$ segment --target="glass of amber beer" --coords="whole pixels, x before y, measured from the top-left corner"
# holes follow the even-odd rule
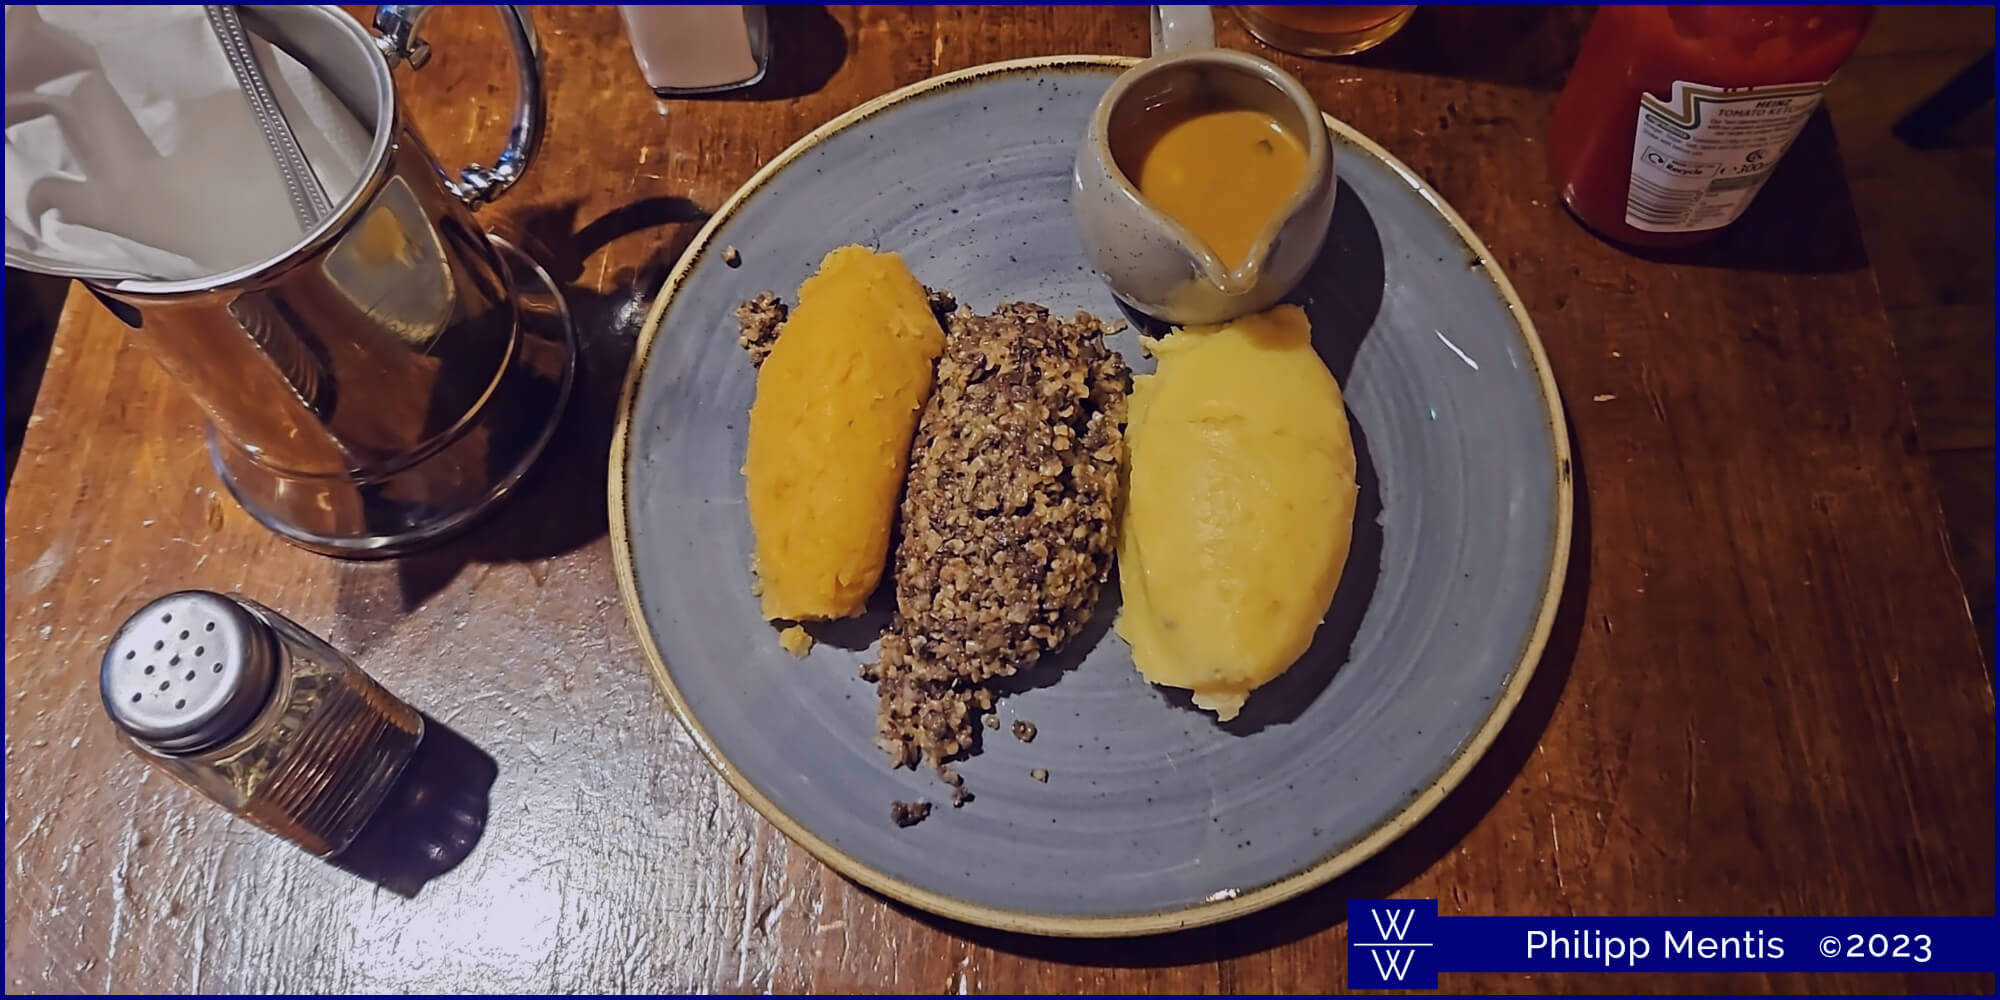
[[[1395,34],[1408,21],[1416,5],[1233,5],[1233,9],[1250,33],[1267,45],[1299,55],[1325,57],[1353,55],[1375,47]]]

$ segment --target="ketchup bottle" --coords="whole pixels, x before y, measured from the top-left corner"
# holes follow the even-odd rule
[[[1606,6],[1599,8],[1552,116],[1548,146],[1552,171],[1564,202],[1585,225],[1613,242],[1645,247],[1685,246],[1711,238],[1742,215],[1820,103],[1824,85],[1854,52],[1874,13],[1870,6]]]

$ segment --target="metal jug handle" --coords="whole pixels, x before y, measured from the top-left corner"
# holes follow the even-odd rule
[[[538,39],[527,5],[494,5],[509,29],[519,82],[515,112],[506,144],[492,168],[473,163],[462,170],[456,179],[444,173],[445,187],[474,209],[501,196],[524,175],[542,143],[546,106]],[[419,37],[420,26],[437,5],[378,5],[373,25],[380,34],[377,42],[392,68],[405,61],[414,69],[421,69],[430,59],[430,45]]]

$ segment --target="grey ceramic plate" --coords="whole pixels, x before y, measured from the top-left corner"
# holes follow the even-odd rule
[[[771,162],[713,216],[670,276],[651,313],[628,378],[613,452],[610,500],[615,560],[634,625],[669,703],[735,790],[788,835],[849,878],[924,909],[989,926],[1044,934],[1122,936],[1215,922],[1290,897],[1353,867],[1420,819],[1456,784],[1492,740],[1525,687],[1550,625],[1570,539],[1568,443],[1545,358],[1522,306],[1479,242],[1436,194],[1369,140],[1330,119],[1340,188],[1324,264],[1297,290],[1347,399],[1360,460],[1362,492],[1348,571],[1311,652],[1227,726],[1142,682],[1110,624],[1116,589],[1057,669],[1002,702],[1002,726],[961,769],[977,799],[953,810],[929,771],[892,771],[873,741],[874,692],[856,673],[868,652],[822,641],[802,663],[780,649],[753,596],[741,467],[755,372],[735,342],[734,305],[767,288],[789,300],[826,251],[851,241],[901,253],[919,279],[982,311],[1014,298],[1121,319],[1111,295],[1085,268],[1067,205],[1074,149],[1096,100],[1129,59],[1067,56],[992,65],[928,80],[869,103],[815,131]],[[939,802],[928,821],[900,830],[888,820],[892,799]],[[1113,341],[1141,372],[1150,368],[1129,329]],[[1031,745],[1004,735],[1017,717],[1040,727]],[[741,251],[739,268],[720,260],[729,245]]]

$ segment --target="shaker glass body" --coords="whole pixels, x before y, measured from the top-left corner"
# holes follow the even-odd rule
[[[336,649],[284,617],[250,600],[188,590],[161,598],[134,615],[115,637],[105,657],[101,691],[107,709],[140,756],[246,820],[323,857],[346,849],[375,813],[412,758],[425,730],[421,714],[391,694]]]

